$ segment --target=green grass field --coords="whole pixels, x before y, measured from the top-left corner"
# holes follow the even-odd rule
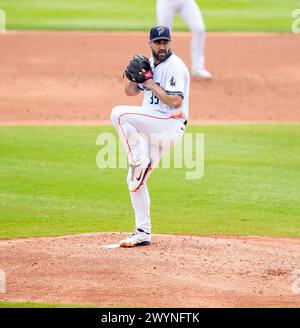
[[[6,12],[8,29],[49,29],[102,30],[147,30],[155,24],[155,0],[133,0],[127,1],[119,0],[8,0],[0,0],[0,8]],[[291,12],[295,9],[300,8],[300,0],[203,0],[198,2],[201,6],[208,31],[279,31],[290,32],[292,23]],[[188,30],[182,19],[177,17],[174,24],[175,30]]]
[[[189,126],[187,132],[203,132],[205,136],[205,176],[199,180],[185,180],[185,169],[156,169],[148,182],[151,195],[153,233],[262,235],[269,236],[300,237],[299,219],[300,215],[300,169],[300,124],[251,125],[223,125]],[[134,218],[126,183],[126,169],[99,169],[96,165],[96,155],[100,148],[96,143],[97,135],[101,132],[113,132],[112,127],[98,126],[62,126],[48,127],[18,126],[18,127],[0,127],[0,238],[62,235],[89,232],[116,231],[133,231]]]
[[[94,306],[89,306],[73,305],[53,304],[48,304],[29,302],[12,302],[0,301],[0,308],[84,308],[86,307],[90,308]]]

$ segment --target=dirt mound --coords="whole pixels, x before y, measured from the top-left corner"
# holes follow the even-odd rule
[[[50,303],[81,304],[104,306],[187,307],[267,306],[300,306],[300,294],[293,293],[293,271],[300,268],[300,240],[288,239],[228,237],[211,237],[176,235],[153,235],[153,245],[131,249],[100,249],[100,244],[114,243],[127,235],[115,233],[98,233],[52,238],[35,238],[0,241],[0,268],[6,272],[7,284],[5,294],[0,294],[0,299],[15,301],[30,301]]]
[[[134,53],[150,53],[147,45],[148,33],[94,32],[9,32],[0,36],[0,73],[1,77],[0,90],[0,124],[91,123],[109,122],[111,109],[118,104],[141,105],[141,97],[125,97],[123,90],[122,71]],[[207,66],[214,74],[214,78],[209,83],[193,79],[191,83],[190,106],[190,122],[233,121],[300,121],[299,91],[300,77],[299,67],[300,49],[299,36],[291,34],[207,33]],[[175,33],[173,44],[175,52],[188,64],[190,63],[190,33]]]

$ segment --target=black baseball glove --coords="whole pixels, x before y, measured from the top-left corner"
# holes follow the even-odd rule
[[[149,60],[145,56],[141,55],[135,55],[131,61],[129,63],[124,73],[129,80],[133,82],[139,83],[143,83],[147,80],[153,77],[153,72],[152,72]]]

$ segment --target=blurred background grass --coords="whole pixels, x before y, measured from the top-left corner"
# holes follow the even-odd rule
[[[147,30],[155,24],[155,0],[132,0],[128,1],[120,0],[0,0],[0,8],[6,12],[8,29],[31,29],[78,30]],[[203,13],[208,31],[267,31],[290,32],[292,23],[291,12],[295,9],[300,7],[300,0],[197,0]],[[177,17],[174,24],[174,29],[182,31],[189,30],[181,18]]]

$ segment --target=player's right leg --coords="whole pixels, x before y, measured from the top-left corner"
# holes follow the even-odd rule
[[[208,79],[212,77],[212,74],[205,69],[205,28],[203,16],[198,6],[194,0],[186,0],[181,9],[180,13],[192,32],[191,49],[191,58],[192,68],[191,72],[193,76],[205,79]]]
[[[157,25],[166,26],[170,28],[171,29],[173,23],[173,19],[176,12],[176,9],[174,5],[176,1],[177,0],[157,0],[156,5],[156,9]]]
[[[127,238],[120,241],[119,244],[122,247],[130,247],[150,245],[151,241],[151,230],[150,207],[150,198],[147,185],[146,183],[149,177],[153,170],[159,163],[164,151],[161,147],[156,145],[148,144],[150,155],[152,162],[153,167],[151,171],[147,175],[145,180],[138,190],[135,192],[130,192],[131,200],[135,215],[135,225],[136,229],[135,233]]]
[[[148,144],[147,139],[140,135],[138,132],[143,124],[139,121],[128,121],[127,117],[134,114],[140,118],[140,114],[143,112],[141,107],[127,106],[117,106],[112,110],[111,117],[112,123],[118,132],[127,150],[129,163],[131,163],[128,173],[128,179],[127,179],[131,200],[135,215],[135,233],[127,238],[120,241],[119,244],[122,247],[131,247],[148,245],[151,241],[151,231],[150,208],[150,199],[148,189],[143,180],[148,172],[148,170],[144,172],[142,168],[137,164],[142,158],[146,158],[150,161],[148,153]],[[130,180],[134,177],[133,170],[144,176],[137,177],[140,179],[137,191],[135,184],[133,187]]]
[[[113,123],[129,152],[129,145],[134,154],[138,151],[142,152],[144,156],[151,158],[151,164],[153,168],[158,164],[163,153],[163,147],[166,143],[161,141],[161,137],[164,141],[171,138],[167,143],[167,148],[172,144],[178,142],[182,135],[183,123],[177,120],[172,119],[168,115],[138,107],[128,106],[118,106],[113,109],[111,117]],[[131,185],[129,182],[129,187],[132,204],[135,214],[136,232],[131,236],[119,242],[121,247],[130,247],[149,244],[151,240],[150,202],[150,199],[146,182],[150,173],[148,169],[143,177],[140,185],[135,192],[131,191]],[[130,138],[130,133],[136,133],[137,131],[142,133],[138,142],[139,148]],[[131,156],[128,156],[129,162],[133,157],[136,161],[135,155]],[[132,173],[130,168],[129,175]]]

